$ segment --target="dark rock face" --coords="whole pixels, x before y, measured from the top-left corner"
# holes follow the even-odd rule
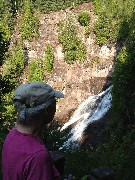
[[[64,174],[64,170],[65,158],[63,154],[64,153],[62,153],[59,151],[52,151],[48,152],[50,153],[52,160],[56,168],[59,172],[62,177]]]
[[[114,180],[114,176],[115,174],[113,170],[111,168],[103,166],[104,167],[95,168],[97,169],[92,170],[88,176],[87,175],[87,180]]]
[[[106,82],[103,86],[102,91],[104,91],[112,85],[112,78],[113,77],[109,76],[106,78]]]
[[[82,148],[87,148],[89,145],[93,147],[94,148],[96,148],[103,143],[107,141],[108,138],[105,133],[105,130],[109,121],[110,119],[111,121],[111,110],[109,110],[105,115],[105,116],[101,118],[101,119],[90,124],[89,125],[85,131],[84,131],[82,139],[80,143]]]

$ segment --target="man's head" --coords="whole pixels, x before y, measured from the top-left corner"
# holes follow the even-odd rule
[[[18,111],[18,122],[23,125],[28,126],[32,126],[30,125],[41,123],[43,120],[43,118],[45,122],[43,123],[45,124],[49,123],[53,118],[56,110],[56,98],[64,98],[64,95],[60,92],[53,89],[52,87],[45,83],[41,82],[28,82],[30,83],[23,84],[19,86],[16,90],[14,94],[13,101]]]

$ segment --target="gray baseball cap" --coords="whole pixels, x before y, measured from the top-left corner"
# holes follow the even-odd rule
[[[55,98],[64,98],[64,97],[63,93],[60,92],[55,90],[49,85],[43,82],[29,82],[25,84],[22,84],[16,89],[14,93],[13,102],[19,101],[22,105],[24,105],[28,108],[32,108],[42,104],[44,104],[50,100],[50,99],[54,97]]]

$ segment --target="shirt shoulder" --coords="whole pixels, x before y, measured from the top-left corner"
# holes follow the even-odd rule
[[[5,141],[4,145],[7,149],[7,147],[12,147],[12,151],[17,154],[18,153],[20,154],[21,152],[22,155],[25,154],[29,156],[36,153],[37,152],[41,150],[44,150],[45,148],[44,143],[38,138],[30,134],[20,133],[22,132],[17,131],[16,127],[15,129],[14,127],[8,135]]]
[[[33,161],[34,162],[42,164],[40,163],[46,163],[44,162],[49,160],[50,161],[51,160],[50,155],[47,149],[42,149],[38,151],[33,154],[32,155],[28,160],[28,162]]]

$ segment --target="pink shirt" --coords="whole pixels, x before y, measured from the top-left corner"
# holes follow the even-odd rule
[[[4,143],[2,153],[2,166],[3,180],[61,180],[60,175],[59,173],[54,166],[51,159],[50,155],[48,151],[41,140],[32,135],[26,134],[21,133],[16,130],[16,128],[13,128],[11,132],[8,135]]]

